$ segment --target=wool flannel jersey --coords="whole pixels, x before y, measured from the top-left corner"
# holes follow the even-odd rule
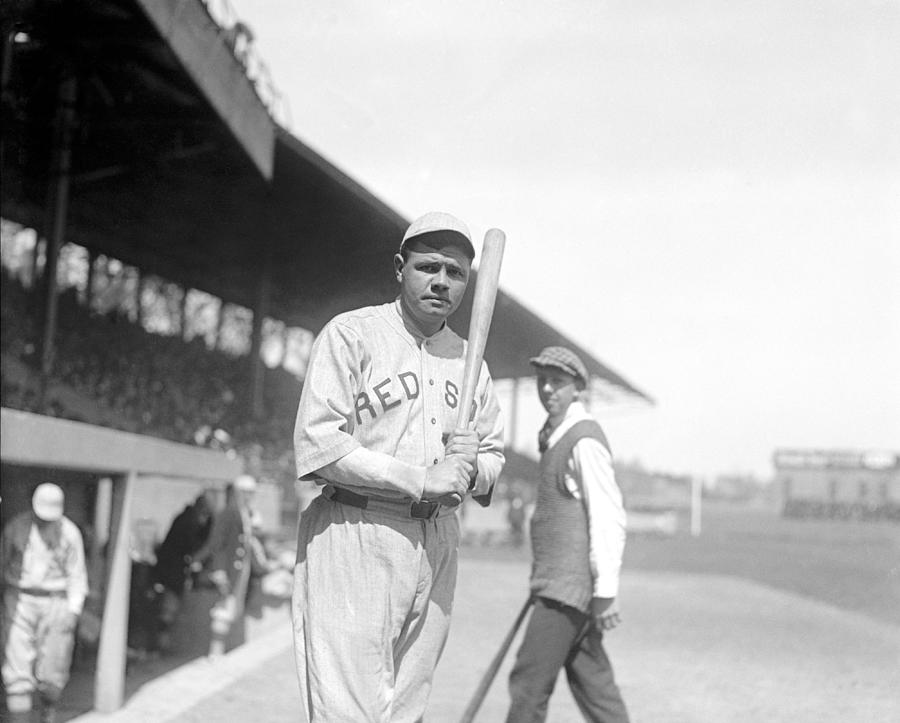
[[[25,511],[10,520],[3,532],[2,549],[3,581],[9,588],[67,593],[69,611],[80,616],[88,591],[88,586],[83,539],[78,527],[64,515],[59,522],[58,532],[43,536],[30,511]]]
[[[431,337],[417,337],[404,326],[398,301],[339,314],[324,327],[313,346],[298,409],[294,437],[297,477],[334,482],[361,494],[393,499],[422,497],[426,468],[443,460],[446,437],[456,428],[467,343],[446,325]],[[473,416],[480,441],[476,482],[472,495],[488,494],[503,467],[503,422],[487,365],[483,363],[473,405]],[[353,453],[354,464],[337,479],[321,479],[320,469]]]

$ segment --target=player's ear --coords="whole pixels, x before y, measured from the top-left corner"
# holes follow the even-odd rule
[[[393,260],[395,273],[395,277],[399,283],[402,279],[402,271],[404,264],[404,260],[401,254],[399,253],[394,255]]]

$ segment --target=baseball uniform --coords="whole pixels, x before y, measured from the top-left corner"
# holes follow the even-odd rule
[[[422,502],[427,467],[443,461],[445,439],[456,427],[467,344],[446,325],[428,338],[405,326],[397,301],[341,314],[327,324],[314,343],[297,415],[294,439],[298,477],[315,479],[325,489],[301,516],[293,604],[295,651],[304,708],[310,721],[417,721],[424,715],[434,669],[447,636],[456,578],[459,525],[454,509]],[[476,389],[473,417],[480,442],[472,495],[488,495],[503,466],[502,418],[486,363]]]
[[[57,529],[41,530],[28,510],[16,516],[4,528],[2,540],[3,579],[4,583],[3,639],[5,644],[2,674],[9,711],[14,715],[30,710],[32,693],[38,693],[45,707],[54,707],[68,681],[75,638],[74,622],[81,613],[88,591],[88,584],[82,535],[76,525],[67,517],[60,518]]]

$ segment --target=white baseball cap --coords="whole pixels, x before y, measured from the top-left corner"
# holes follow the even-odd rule
[[[234,485],[236,489],[245,492],[255,492],[257,489],[257,482],[251,475],[241,474],[235,480]]]
[[[49,522],[53,522],[62,518],[64,505],[64,493],[60,487],[52,483],[42,483],[35,490],[32,499],[32,508],[36,516],[40,519]]]
[[[399,249],[402,250],[408,242],[414,238],[427,236],[440,237],[445,241],[456,243],[463,247],[470,259],[474,259],[475,251],[468,228],[465,223],[451,214],[445,212],[431,211],[412,221],[404,236]]]

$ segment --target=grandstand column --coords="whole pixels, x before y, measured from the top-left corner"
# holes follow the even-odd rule
[[[112,712],[120,708],[124,701],[125,677],[127,658],[127,636],[131,570],[131,562],[129,550],[129,541],[132,500],[137,477],[134,471],[116,481],[113,497],[115,535],[113,543],[97,661],[94,696],[94,706],[97,711],[104,713]]]
[[[41,250],[45,244],[43,239],[40,235],[36,235],[35,241],[32,252],[30,275],[30,282],[32,289],[36,288],[40,281],[41,266],[40,262]]]
[[[45,267],[42,280],[43,294],[43,328],[41,348],[41,396],[53,368],[54,347],[57,318],[57,281],[56,276],[59,251],[64,241],[69,197],[71,161],[71,141],[75,124],[75,105],[77,98],[77,80],[74,75],[67,74],[60,80],[57,111],[57,125],[55,133],[48,208],[50,233],[47,234]]]
[[[213,343],[213,349],[219,349],[219,345],[223,326],[224,323],[226,302],[223,299],[219,299]]]
[[[135,296],[134,300],[135,310],[135,322],[138,327],[143,328],[143,317],[142,300],[144,284],[144,276],[140,268],[136,269],[137,276],[135,286]]]
[[[261,357],[263,323],[268,311],[271,292],[271,245],[265,240],[264,258],[258,284],[256,304],[253,309],[253,318],[251,339],[250,360],[251,387],[249,404],[252,416],[257,419],[264,414],[263,403],[264,384],[265,376],[265,366]]]
[[[186,286],[182,286],[180,289],[181,293],[179,309],[179,315],[180,333],[182,340],[187,341],[188,339],[188,312],[187,308],[188,300],[188,296],[191,289]]]
[[[290,327],[285,323],[281,331],[281,351],[277,367],[283,367],[287,357],[289,338],[289,331]]]
[[[8,90],[11,79],[16,30],[14,24],[6,19],[0,26],[0,42],[2,42],[2,67],[0,67],[0,96],[5,104],[8,97]],[[0,137],[0,169],[5,168],[5,158],[6,138],[7,134],[3,133]],[[4,108],[4,116],[6,115]]]
[[[97,253],[92,249],[88,249],[88,261],[87,274],[85,284],[85,291],[84,302],[85,308],[89,311],[92,309],[94,297],[93,290],[95,275],[95,266],[97,259]]]

